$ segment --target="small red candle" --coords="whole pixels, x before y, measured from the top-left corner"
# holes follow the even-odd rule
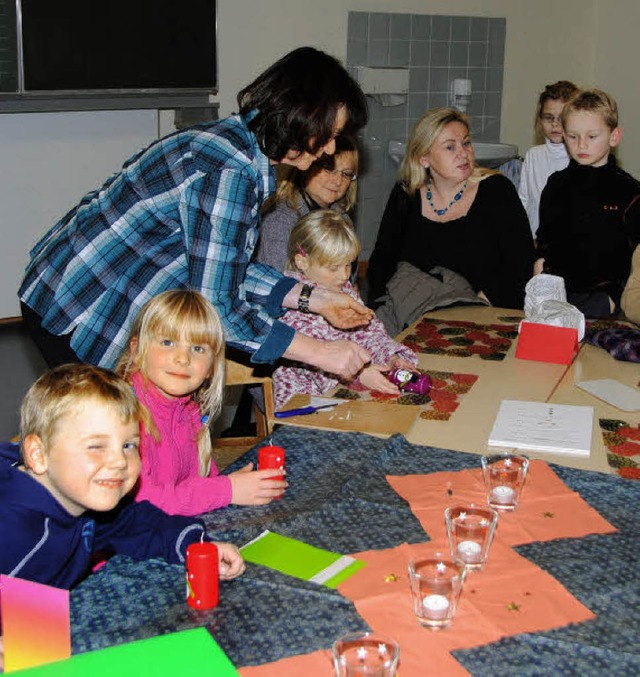
[[[260,449],[258,453],[258,470],[271,469],[285,469],[285,460],[286,454],[285,449],[279,446],[267,446]],[[284,475],[280,475],[272,478],[274,480],[284,480]],[[280,498],[284,492],[274,497],[275,498]]]
[[[189,545],[186,551],[187,585],[188,594],[187,602],[190,607],[199,610],[204,610],[216,607],[219,601],[219,575],[218,552],[217,546],[210,542],[202,542]]]

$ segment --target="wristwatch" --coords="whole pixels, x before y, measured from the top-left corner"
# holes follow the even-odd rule
[[[309,307],[309,301],[313,286],[308,284],[304,284],[302,290],[298,299],[298,310],[303,313],[307,314],[310,312]]]

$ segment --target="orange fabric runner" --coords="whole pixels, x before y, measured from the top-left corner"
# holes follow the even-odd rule
[[[511,546],[563,538],[577,538],[590,534],[615,533],[615,529],[574,492],[570,491],[544,461],[531,461],[520,504],[514,513],[501,513],[487,564],[483,570],[467,576],[453,625],[445,631],[431,631],[420,627],[414,615],[409,588],[407,562],[411,557],[448,550],[443,512],[446,506],[467,502],[485,503],[485,496],[481,470],[387,477],[392,487],[405,499],[432,540],[421,544],[403,544],[393,549],[355,553],[368,565],[339,586],[339,591],[354,603],[358,612],[374,631],[395,638],[400,644],[399,677],[418,675],[468,675],[451,654],[453,650],[484,645],[512,635],[537,632],[593,619],[595,615],[577,600],[553,577],[514,551]],[[318,651],[255,667],[241,668],[242,677],[292,676],[321,677],[332,673],[330,651]]]
[[[530,462],[528,474],[517,510],[513,512],[500,512],[495,538],[509,545],[515,545],[552,540],[559,538],[577,538],[592,534],[613,533],[617,531],[576,493],[569,490],[548,465],[545,461],[534,460]],[[444,520],[444,510],[447,506],[473,502],[484,505],[486,501],[482,471],[479,469],[437,473],[426,475],[389,476],[387,480],[397,493],[405,499],[425,530],[434,541],[447,538]]]

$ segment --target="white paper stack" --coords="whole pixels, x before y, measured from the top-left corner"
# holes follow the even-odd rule
[[[590,407],[510,400],[503,400],[488,441],[488,445],[534,451],[585,456],[590,455],[594,409]]]

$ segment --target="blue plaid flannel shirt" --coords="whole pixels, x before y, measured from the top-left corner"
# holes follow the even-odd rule
[[[152,144],[131,159],[98,190],[88,194],[35,245],[19,294],[22,301],[42,317],[44,329],[57,336],[72,332],[71,347],[83,361],[112,368],[127,343],[130,326],[144,302],[161,292],[173,288],[197,289],[213,302],[223,321],[227,343],[252,354],[253,362],[272,362],[283,354],[293,339],[294,330],[275,319],[283,313],[282,301],[294,283],[269,266],[249,262],[258,239],[261,204],[275,188],[275,171],[241,116],[232,116],[223,120],[179,131]]]

